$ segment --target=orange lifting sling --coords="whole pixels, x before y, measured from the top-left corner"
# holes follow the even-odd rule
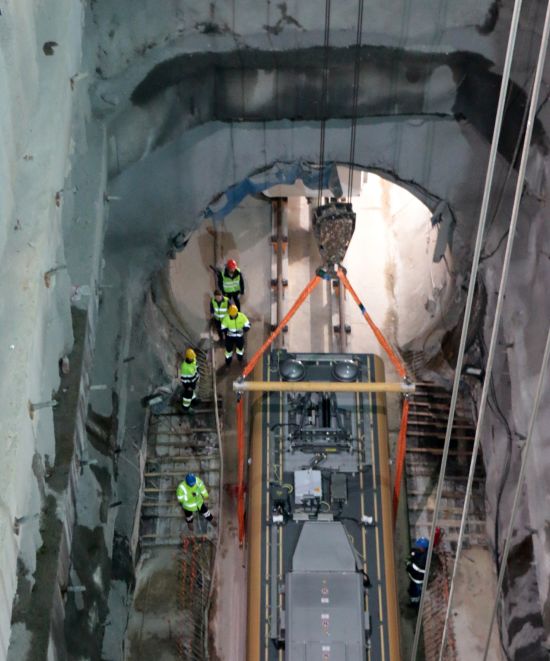
[[[237,507],[239,543],[243,545],[245,534],[245,456],[243,399],[238,395],[236,412],[237,428],[238,462],[238,470]],[[326,271],[319,269],[318,273],[312,278],[280,323],[254,355],[244,369],[242,375],[243,381],[250,374],[262,356],[269,347],[322,279],[331,280],[332,278]],[[364,317],[371,328],[378,341],[385,351],[401,377],[406,380],[406,372],[405,368],[381,332],[368,314],[342,269],[338,268],[336,274],[359,307]],[[393,500],[393,507],[394,525],[397,510],[406,449],[406,434],[409,403],[405,395],[400,432],[397,447],[396,469]]]

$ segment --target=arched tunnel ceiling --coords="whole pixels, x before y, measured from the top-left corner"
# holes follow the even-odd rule
[[[477,53],[461,51],[450,53],[424,52],[373,46],[364,46],[360,48],[331,49],[328,59],[327,99],[322,101],[323,69],[323,48],[278,53],[247,50],[222,56],[213,54],[183,55],[156,65],[132,93],[131,100],[135,105],[144,106],[168,88],[176,86],[182,114],[209,116],[211,120],[228,121],[319,120],[326,118],[409,116],[434,115],[464,119],[474,126],[487,140],[491,139],[502,76],[492,71],[494,64]],[[501,153],[510,161],[516,146],[516,127],[521,126],[527,99],[525,91],[512,81],[503,124],[503,138],[499,146]],[[356,109],[353,103],[353,88],[356,57],[359,61],[359,95]],[[204,98],[202,92],[205,87],[211,94],[211,109],[197,108],[195,99]],[[534,130],[534,143],[545,143],[545,133],[538,120]]]
[[[246,122],[235,124],[212,122],[189,130],[125,170],[113,180],[111,193],[122,199],[111,206],[107,247],[125,252],[131,249],[154,251],[160,262],[166,255],[168,237],[180,231],[188,231],[196,227],[205,208],[216,196],[254,172],[260,172],[277,162],[290,163],[303,160],[315,163],[319,158],[319,128],[316,122],[279,121],[270,123]],[[438,200],[449,201],[454,213],[466,236],[477,218],[488,146],[467,123],[452,120],[415,118],[397,121],[390,119],[361,120],[357,125],[356,165],[377,172],[406,185],[433,209]],[[345,163],[349,158],[350,122],[343,120],[327,121],[325,153],[326,160]],[[506,162],[501,158],[498,173],[503,180],[508,169]],[[480,172],[472,167],[472,162],[479,163]],[[459,257],[460,243],[454,246]]]
[[[95,111],[106,119],[109,131],[111,192],[124,199],[112,206],[107,247],[127,249],[130,245],[152,247],[159,258],[165,255],[169,236],[194,228],[208,204],[231,186],[277,162],[319,161],[319,118],[328,118],[325,160],[344,163],[349,161],[350,118],[353,113],[353,77],[356,58],[354,22],[356,3],[346,3],[333,12],[331,25],[332,47],[329,54],[329,94],[325,105],[321,103],[322,18],[299,4],[277,6],[284,18],[276,35],[253,2],[246,17],[243,5],[229,30],[224,5],[192,10],[181,2],[182,27],[168,26],[162,40],[142,16],[120,24],[115,31],[123,30],[122,49],[127,58],[108,58],[107,32],[101,31],[100,78],[95,89]],[[448,202],[468,243],[478,212],[499,90],[510,12],[498,3],[474,3],[447,9],[431,23],[434,31],[428,38],[419,20],[425,8],[416,8],[412,16],[397,12],[395,22],[389,21],[391,1],[383,16],[375,12],[360,52],[360,83],[356,164],[402,182],[432,208],[442,199]],[[521,144],[520,137],[536,36],[528,26],[542,11],[537,2],[527,2],[505,115],[495,184],[503,183]],[[543,124],[537,120],[533,140],[540,153],[546,153],[548,141]],[[95,6],[96,19],[119,24],[101,0]],[[144,2],[145,13],[154,11],[152,4]],[[455,246],[460,255],[460,236]]]
[[[331,49],[329,57],[328,92],[326,99],[322,100],[323,71],[320,67],[323,59],[322,48],[276,52],[249,49],[228,54],[183,54],[158,64],[143,78],[131,93],[131,105],[126,103],[110,125],[118,140],[118,156],[111,172],[119,171],[146,151],[161,146],[185,130],[210,121],[228,122],[293,120],[298,121],[360,117],[401,118],[416,117],[451,118],[466,121],[487,141],[491,140],[501,81],[501,75],[494,72],[494,64],[477,53],[463,51],[448,53],[411,51],[385,47],[363,46],[359,52],[353,48]],[[499,151],[510,162],[517,154],[518,128],[525,124],[526,92],[512,80],[504,119]],[[533,141],[546,151],[547,137],[540,121],[536,120]],[[355,109],[353,87],[356,57],[359,61],[359,92]],[[144,118],[149,115],[153,125],[148,132],[143,130]]]

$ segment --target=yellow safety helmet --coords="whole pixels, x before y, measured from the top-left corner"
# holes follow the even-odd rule
[[[190,348],[188,348],[185,353],[185,359],[191,361],[196,359],[196,354],[194,350]]]
[[[238,309],[236,305],[232,304],[233,305],[230,305],[228,309],[228,313],[230,317],[236,317],[238,313]]]

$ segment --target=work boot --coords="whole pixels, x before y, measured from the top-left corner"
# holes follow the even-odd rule
[[[238,354],[237,357],[239,362],[243,362],[244,356]]]
[[[228,367],[230,366],[232,361],[232,356],[231,358],[227,358],[225,359],[225,363],[226,367]]]

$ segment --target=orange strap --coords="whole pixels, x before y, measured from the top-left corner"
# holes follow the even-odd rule
[[[370,317],[361,301],[351,285],[344,272],[339,267],[337,271],[337,276],[347,289],[358,306],[381,346],[383,347],[398,373],[402,378],[406,378],[406,371],[404,366],[395,353],[387,341],[382,333]]]
[[[306,287],[299,296],[291,308],[277,327],[254,355],[249,362],[243,371],[242,378],[245,379],[254,368],[265,351],[272,343],[282,331],[288,322],[294,315],[297,310],[310,294],[320,281],[321,277],[316,274],[310,281]]]
[[[237,433],[238,467],[237,505],[238,527],[239,542],[242,547],[245,535],[245,446],[244,423],[243,398],[241,397],[237,400],[236,415]],[[265,351],[282,331],[287,323],[321,280],[320,276],[316,274],[311,280],[288,312],[278,326],[260,348],[253,356],[243,371],[242,378],[245,379],[254,368]]]
[[[409,405],[409,398],[405,396],[403,404],[401,424],[396,451],[396,467],[393,498],[393,521],[395,527],[400,491],[406,452],[406,440]]]
[[[245,464],[244,437],[244,418],[243,405],[244,401],[242,397],[237,400],[236,413],[237,441],[238,455],[238,469],[237,492],[237,507],[238,525],[239,545],[243,544],[245,533],[245,508],[244,504],[245,490],[244,470]]]

